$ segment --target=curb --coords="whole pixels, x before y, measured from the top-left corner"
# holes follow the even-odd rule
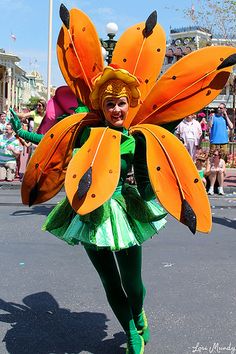
[[[17,182],[19,181],[15,182],[6,182],[0,183],[0,190],[20,190],[21,188],[21,182]],[[230,194],[235,193],[236,195],[236,186],[223,186],[225,194]],[[63,189],[62,190],[63,192]]]

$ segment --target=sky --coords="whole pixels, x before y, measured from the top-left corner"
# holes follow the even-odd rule
[[[118,39],[125,29],[135,24],[146,20],[152,11],[157,10],[158,16],[158,22],[163,26],[168,40],[170,27],[174,28],[191,25],[184,15],[183,9],[190,8],[192,4],[191,0],[155,0],[119,0],[118,2],[107,0],[94,1],[90,0],[66,0],[62,1],[58,0],[53,0],[52,40],[51,81],[53,86],[60,86],[65,84],[57,62],[56,51],[57,38],[62,24],[59,15],[59,10],[61,2],[70,10],[72,8],[78,8],[85,12],[91,19],[95,25],[100,38],[107,39],[105,29],[107,22],[115,22],[118,26],[119,30],[115,38]],[[0,48],[5,49],[6,53],[11,53],[16,55],[22,60],[18,64],[21,68],[27,72],[35,70],[39,71],[42,75],[46,86],[47,84],[48,52],[48,44],[49,0],[31,1],[33,0],[0,0],[1,25],[0,38]]]

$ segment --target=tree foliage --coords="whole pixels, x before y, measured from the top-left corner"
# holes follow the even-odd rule
[[[195,0],[192,4],[191,8],[187,8],[184,12],[185,16],[191,20],[194,25],[200,26],[209,30],[212,34],[214,38],[218,38],[225,39],[229,40],[229,42],[236,38],[236,1],[230,0]]]

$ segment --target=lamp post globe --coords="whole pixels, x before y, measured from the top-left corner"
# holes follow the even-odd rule
[[[107,22],[106,28],[106,32],[109,38],[110,38],[111,35],[111,38],[115,38],[114,37],[117,33],[118,31],[118,27],[116,23],[112,22],[108,23]]]
[[[112,57],[113,52],[117,41],[114,38],[118,31],[118,27],[116,23],[111,22],[106,25],[106,31],[108,38],[107,40],[102,40],[102,45],[104,48],[106,52],[106,55],[105,60],[106,60],[108,65],[111,63]]]

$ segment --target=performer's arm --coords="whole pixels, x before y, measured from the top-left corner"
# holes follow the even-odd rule
[[[19,118],[13,109],[10,108],[10,111],[12,115],[10,122],[12,125],[13,129],[19,137],[23,138],[23,139],[31,142],[35,144],[38,144],[42,139],[44,135],[42,134],[38,134],[34,132],[30,132],[23,129],[20,121]]]
[[[152,188],[149,177],[147,168],[146,153],[146,142],[144,137],[140,135],[136,135],[135,137],[136,143],[136,147],[134,157],[134,174],[137,185],[138,190],[141,196],[144,200],[150,200],[156,197],[155,196],[155,195]]]

